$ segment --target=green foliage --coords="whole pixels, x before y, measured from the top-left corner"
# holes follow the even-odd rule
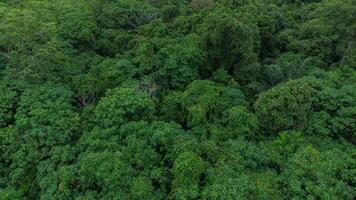
[[[225,165],[229,165],[233,169],[237,171],[244,169],[249,169],[254,170],[261,169],[265,167],[269,164],[269,160],[267,156],[263,150],[251,142],[246,141],[242,139],[237,140],[229,140],[223,143],[221,150],[221,156],[218,162]]]
[[[355,138],[355,132],[356,128],[355,123],[356,106],[355,104],[356,94],[355,85],[345,85],[339,89],[333,88],[326,88],[319,92],[314,103],[314,111],[310,123],[310,131],[314,134],[320,134],[334,136],[339,136],[347,138],[353,141]]]
[[[211,200],[224,199],[230,200],[235,199],[248,199],[249,195],[253,190],[251,181],[246,174],[240,174],[232,169],[228,166],[222,166],[212,170],[209,174],[208,184],[202,194],[203,199]]]
[[[79,200],[159,200],[172,199],[193,200],[248,199],[259,200],[316,199],[320,200],[341,199],[355,199],[356,89],[356,50],[355,45],[356,5],[354,0],[63,0],[2,0],[0,4],[0,200],[40,199]]]
[[[276,131],[287,130],[293,128],[301,129],[305,128],[307,122],[307,118],[311,112],[312,102],[313,88],[303,78],[298,80],[292,80],[274,87],[262,94],[257,100],[255,104],[255,108],[257,116],[261,126],[271,131]]]
[[[99,22],[99,25],[105,28],[113,29],[120,28],[125,29],[134,30],[143,25],[148,23],[157,17],[159,13],[153,6],[148,3],[137,0],[133,1],[123,0],[125,1],[119,1],[99,2],[102,4],[98,9],[97,14],[97,18]]]
[[[280,56],[280,57],[276,59],[274,64],[269,65],[264,68],[264,75],[267,82],[271,85],[275,85],[279,83],[287,81],[291,79],[296,79],[301,77],[305,75],[310,71],[313,66],[309,66],[313,63],[307,61],[309,60],[304,60],[298,55],[293,54],[289,53],[285,53]]]
[[[34,79],[40,79],[44,76],[50,76],[49,74],[44,75],[40,73],[53,66],[47,66],[43,70],[40,66],[44,60],[40,57],[46,51],[45,46],[52,41],[54,41],[53,35],[55,35],[55,27],[54,23],[43,20],[40,17],[35,11],[27,9],[20,9],[1,6],[0,13],[1,22],[0,27],[0,36],[1,40],[0,45],[0,49],[7,54],[6,58],[7,70],[4,72],[13,79],[24,79],[34,81]]]
[[[258,32],[256,24],[246,13],[242,12],[234,15],[232,11],[227,8],[223,9],[218,7],[218,9],[211,11],[204,17],[204,21],[198,28],[198,33],[202,35],[206,41],[206,46],[209,46],[208,51],[209,61],[214,69],[219,68],[224,68],[237,77],[239,82],[244,84],[247,82],[255,79],[256,75],[259,71],[259,64],[257,61],[258,40],[259,42]]]
[[[168,96],[166,100],[163,102],[163,106],[162,110],[167,117],[175,119],[181,121],[191,127],[195,126],[204,125],[210,122],[218,120],[222,115],[223,111],[234,106],[242,105],[246,105],[243,93],[239,89],[218,85],[213,82],[205,80],[195,81],[188,86],[184,92],[177,94],[171,94],[175,96]],[[175,112],[179,115],[171,116],[170,112]],[[182,119],[177,119],[174,117],[179,117],[180,115],[185,117]]]
[[[133,69],[134,67],[131,62],[126,59],[106,59],[97,65],[92,67],[87,74],[82,74],[73,76],[72,81],[78,100],[83,107],[88,104],[97,102],[98,99],[105,94],[107,90],[112,89],[119,86],[131,78],[136,75],[136,70]]]
[[[147,94],[137,88],[134,86],[132,87],[119,87],[109,91],[106,96],[100,100],[96,109],[95,114],[97,121],[98,125],[102,127],[107,127],[119,126],[130,121],[144,120],[148,120],[152,119],[155,111],[155,107],[154,103]]]
[[[222,120],[228,133],[233,135],[228,138],[236,138],[237,136],[254,137],[257,135],[258,127],[257,119],[255,115],[247,110],[246,108],[241,106],[236,106],[238,107],[233,107],[227,110],[225,115],[227,116]]]
[[[310,146],[299,149],[294,156],[290,158],[286,168],[282,176],[285,181],[285,194],[292,198],[300,199],[307,198],[314,198],[327,199],[331,198],[352,199],[355,194],[351,185],[347,184],[352,180],[350,178],[355,175],[351,170],[355,163],[355,160],[350,155],[342,153],[339,149],[335,149],[324,152],[320,152]]]
[[[59,170],[57,181],[59,191],[47,197],[56,198],[65,198],[88,199],[128,199],[128,193],[127,188],[133,180],[129,177],[133,170],[121,159],[121,155],[119,152],[115,153],[109,152],[103,152],[99,153],[88,153],[82,156],[74,166],[66,166]]]
[[[173,191],[172,195],[177,199],[193,199],[199,197],[199,179],[202,174],[205,170],[205,165],[203,160],[199,156],[194,153],[190,152],[184,152],[178,156],[174,163],[173,168],[174,179],[173,182]]]
[[[0,190],[0,197],[1,195],[0,199],[3,200],[20,200],[24,199],[20,192],[16,191],[15,189],[11,188],[12,189],[8,189]]]
[[[175,182],[177,185],[184,184],[189,184],[198,182],[199,180],[200,175],[204,172],[204,163],[202,159],[198,156],[195,154],[191,152],[187,152],[180,154],[177,158],[174,163],[173,169],[173,173],[175,177]]]
[[[215,165],[207,171],[207,184],[202,193],[203,199],[251,199],[258,198],[267,199],[272,196],[275,198],[280,199],[279,191],[274,187],[278,186],[278,180],[273,172],[268,172],[253,174],[247,170],[256,170],[268,166],[269,161],[267,157],[261,149],[249,142],[242,140],[230,140],[224,144],[221,152],[219,152],[219,159]]]
[[[54,162],[53,153],[63,146],[71,144],[75,142],[76,130],[76,125],[79,119],[70,104],[71,93],[63,87],[52,85],[44,85],[36,88],[25,90],[19,99],[17,111],[15,116],[16,124],[10,127],[3,132],[5,149],[3,150],[6,155],[5,160],[11,170],[8,176],[9,186],[17,187],[22,192],[30,196],[34,194],[38,187],[38,182],[42,176],[46,177],[46,168],[54,167],[48,164],[45,168],[41,168],[41,164]]]
[[[164,85],[168,85],[169,88],[176,88],[181,89],[188,85],[191,82],[199,78],[199,72],[203,70],[202,68],[205,63],[206,57],[206,53],[202,47],[202,42],[200,37],[196,35],[188,35],[181,39],[176,39],[173,44],[169,44],[160,49],[158,56],[162,63],[163,67],[160,68],[155,75],[158,82]]]
[[[154,200],[154,196],[152,192],[153,189],[151,184],[149,180],[148,180],[144,177],[140,177],[136,179],[134,179],[131,189],[131,199],[138,199],[136,200],[142,199],[146,199],[150,200],[150,199]]]
[[[0,4],[1,27],[0,29],[1,41],[0,46],[5,49],[8,53],[12,51],[25,51],[33,48],[39,45],[44,43],[50,39],[54,33],[54,24],[43,21],[45,20],[40,20],[38,14],[32,10],[12,8],[3,4]]]
[[[55,11],[57,16],[58,14],[57,23],[58,23],[57,28],[59,35],[69,42],[75,45],[84,44],[89,43],[93,41],[94,33],[96,27],[96,23],[94,17],[94,13],[90,10],[89,6],[82,1],[76,1],[68,0],[62,2],[55,5]]]
[[[255,185],[254,198],[257,199],[268,199],[272,198],[275,199],[283,199],[283,194],[279,189],[278,191],[279,183],[279,178],[278,174],[272,171],[265,171],[267,172],[258,173],[252,176],[252,181],[253,179]]]
[[[354,65],[354,57],[352,56],[354,40],[355,24],[353,23],[355,19],[355,10],[356,8],[354,2],[349,0],[345,0],[339,1],[334,0],[330,1],[322,1],[318,4],[313,4],[304,8],[299,9],[298,12],[293,13],[294,15],[299,15],[302,10],[306,15],[300,24],[295,25],[297,32],[292,29],[287,29],[283,33],[283,38],[287,39],[287,47],[292,50],[301,52],[309,56],[315,56],[329,64],[334,63],[338,63],[342,65],[347,63],[353,65]],[[298,18],[298,16],[293,17]]]
[[[194,11],[199,11],[203,9],[207,9],[211,8],[214,4],[214,1],[212,0],[192,0],[189,5]]]
[[[4,87],[0,87],[0,94],[1,92],[0,101],[0,127],[5,127],[11,123],[14,120],[15,108],[16,110],[15,105],[17,101],[17,96],[16,92],[10,90]]]

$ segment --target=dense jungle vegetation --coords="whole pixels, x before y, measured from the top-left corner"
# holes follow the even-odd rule
[[[162,200],[166,199],[177,200],[354,200],[356,196],[356,0],[0,0],[0,200]]]

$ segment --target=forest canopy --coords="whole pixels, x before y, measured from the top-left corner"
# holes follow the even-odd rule
[[[356,1],[351,0],[26,0],[0,0],[0,200],[47,199],[70,200],[199,200],[280,200],[324,200],[339,199],[352,200],[356,197]]]

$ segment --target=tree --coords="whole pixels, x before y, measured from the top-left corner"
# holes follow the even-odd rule
[[[129,198],[135,200],[144,199],[155,199],[155,197],[153,193],[153,189],[150,180],[146,180],[148,179],[144,177],[141,177],[134,179],[133,182],[131,189],[131,198]]]
[[[129,198],[129,187],[133,180],[133,172],[129,165],[126,164],[122,159],[122,154],[119,152],[103,152],[93,153],[89,152],[82,155],[75,164],[61,167],[51,181],[52,182],[47,182],[46,190],[43,194],[42,198],[89,199],[125,199]]]
[[[328,65],[324,67],[331,65],[333,63],[337,63],[342,65],[346,64],[350,64],[354,62],[354,57],[352,56],[355,30],[355,26],[353,22],[355,19],[355,6],[353,2],[349,0],[344,0],[342,1],[322,1],[319,3],[312,3],[306,6],[296,9],[292,12],[292,17],[296,18],[292,27],[281,32],[282,40],[287,40],[286,43],[288,49],[293,51],[300,52],[310,57],[317,57]],[[301,18],[300,14],[306,15]]]
[[[139,27],[148,23],[157,17],[159,13],[153,6],[146,2],[142,2],[137,0],[133,1],[129,1],[125,0],[126,1],[116,1],[106,2],[101,5],[97,7],[97,18],[99,25],[104,28],[114,29],[137,30]]]
[[[251,179],[252,179],[255,186],[255,190],[253,192],[253,198],[258,199],[271,199],[269,198],[278,199],[283,199],[283,194],[280,189],[279,182],[280,179],[277,173],[273,171],[267,171],[265,172],[253,174]]]
[[[24,91],[19,100],[15,116],[16,124],[10,127],[3,132],[5,141],[2,151],[6,155],[5,162],[9,170],[8,175],[8,187],[13,187],[17,189],[27,196],[35,198],[38,194],[40,180],[45,177],[52,167],[58,167],[48,164],[56,161],[54,152],[67,145],[75,143],[77,135],[76,126],[78,122],[78,118],[70,103],[72,93],[64,87],[55,85],[44,85],[37,87],[28,89]],[[41,164],[47,163],[44,168]],[[56,162],[65,162],[60,160]]]
[[[320,152],[311,146],[306,146],[306,147],[299,149],[297,153],[289,160],[287,167],[283,173],[284,189],[286,195],[290,198],[317,198],[324,199],[333,198],[352,199],[355,194],[351,186],[350,171],[355,160],[348,154],[344,154],[338,149],[333,149],[324,152]]]
[[[72,76],[72,80],[73,88],[75,89],[76,95],[81,106],[85,106],[91,103],[95,103],[105,94],[107,90],[112,89],[120,86],[125,82],[129,82],[137,73],[134,69],[133,64],[129,60],[125,59],[105,59],[97,65],[91,67],[91,68],[87,74],[81,74]]]
[[[191,82],[199,78],[200,76],[200,72],[205,70],[203,68],[206,61],[206,53],[203,48],[201,39],[198,35],[192,34],[186,36],[182,38],[178,38],[171,44],[166,45],[160,49],[158,56],[162,63],[162,67],[160,67],[154,75],[156,78],[157,82],[161,83],[165,87],[176,89],[182,89],[187,86]]]
[[[175,119],[190,127],[206,125],[208,123],[213,122],[219,119],[222,115],[223,111],[234,106],[242,105],[246,105],[243,93],[239,89],[218,85],[210,81],[206,80],[198,80],[200,81],[195,81],[190,84],[183,93],[175,94],[171,95],[178,95],[172,97],[168,96],[164,101],[162,107],[163,115],[171,119],[177,117],[181,116],[183,119]],[[173,112],[178,113],[174,117],[169,114]]]
[[[223,119],[223,124],[225,131],[227,135],[222,137],[226,137],[230,139],[235,139],[238,137],[256,138],[258,129],[257,117],[252,113],[247,110],[246,107],[241,106],[237,106],[229,109],[225,112],[225,116]]]
[[[205,165],[203,160],[199,156],[194,153],[190,152],[186,152],[179,155],[175,161],[173,167],[174,180],[173,183],[173,189],[171,195],[178,199],[187,199],[195,198],[199,197],[199,179],[202,174],[205,170]]]
[[[135,49],[135,60],[140,68],[141,73],[149,75],[156,82],[157,82],[162,89],[183,89],[191,82],[196,79],[205,74],[207,66],[206,65],[207,57],[204,45],[201,37],[196,34],[186,34],[182,36],[172,38],[158,37],[154,34],[153,39],[149,40],[143,37],[137,41],[137,46]],[[163,32],[161,29],[157,31]],[[151,28],[157,28],[156,26]]]
[[[5,127],[13,122],[14,120],[15,109],[16,109],[15,105],[17,101],[17,93],[11,90],[10,90],[3,86],[0,86],[0,94],[1,92],[0,99],[0,127]]]
[[[121,125],[130,121],[149,120],[153,118],[155,110],[155,106],[153,102],[148,95],[133,86],[134,87],[119,87],[109,91],[106,96],[100,100],[96,109],[95,113],[98,125],[99,127],[107,128]]]
[[[211,8],[214,4],[214,1],[212,0],[192,0],[189,5],[193,10],[198,11],[202,10],[203,9],[207,9]]]
[[[261,127],[265,128],[270,131],[276,131],[287,130],[291,128],[303,129],[306,125],[309,114],[312,108],[312,101],[313,89],[304,78],[298,80],[292,80],[274,87],[259,96],[259,97],[255,103],[255,110]]]
[[[248,199],[248,197],[253,191],[251,180],[249,178],[245,173],[239,173],[230,168],[229,166],[223,165],[208,171],[208,178],[207,185],[202,193],[202,199],[209,200],[228,199],[226,200],[241,199]]]
[[[256,76],[259,72],[260,67],[257,61],[257,55],[259,39],[256,23],[247,14],[242,11],[236,14],[229,8],[218,8],[210,11],[204,18],[203,23],[198,26],[197,32],[204,37],[207,46],[209,47],[208,52],[209,62],[214,69],[219,68],[227,69],[230,74],[234,75],[239,83],[245,84],[250,81],[255,80]]]
[[[327,88],[319,92],[313,104],[314,111],[310,121],[309,130],[311,134],[319,134],[332,136],[337,137],[343,137],[348,139],[352,142],[355,142],[355,132],[356,128],[355,123],[355,118],[354,118],[356,110],[355,109],[355,103],[356,93],[353,85],[345,85],[339,89],[333,88]]]
[[[90,46],[94,39],[94,32],[96,29],[96,24],[94,14],[88,5],[88,4],[82,1],[76,1],[68,0],[63,2],[55,4],[54,11],[57,17],[57,30],[60,36],[64,38],[68,42],[75,46],[82,45]]]
[[[38,58],[39,50],[44,50],[43,46],[47,45],[49,42],[54,40],[52,36],[56,36],[54,23],[47,21],[44,19],[39,18],[38,13],[32,10],[23,8],[21,9],[8,7],[3,5],[1,5],[0,13],[1,20],[0,29],[0,35],[1,39],[0,46],[0,51],[5,52],[6,54],[6,69],[5,74],[13,79],[25,80],[31,82],[41,81],[44,75],[40,73],[51,67],[46,65],[45,68],[37,67],[42,64],[42,60]]]
[[[276,59],[274,64],[269,65],[264,68],[263,73],[266,81],[272,86],[278,84],[278,83],[287,81],[291,79],[295,79],[300,78],[305,75],[311,70],[312,66],[309,66],[312,64],[310,60],[303,60],[301,56],[290,53],[285,53],[280,56],[280,57]]]

